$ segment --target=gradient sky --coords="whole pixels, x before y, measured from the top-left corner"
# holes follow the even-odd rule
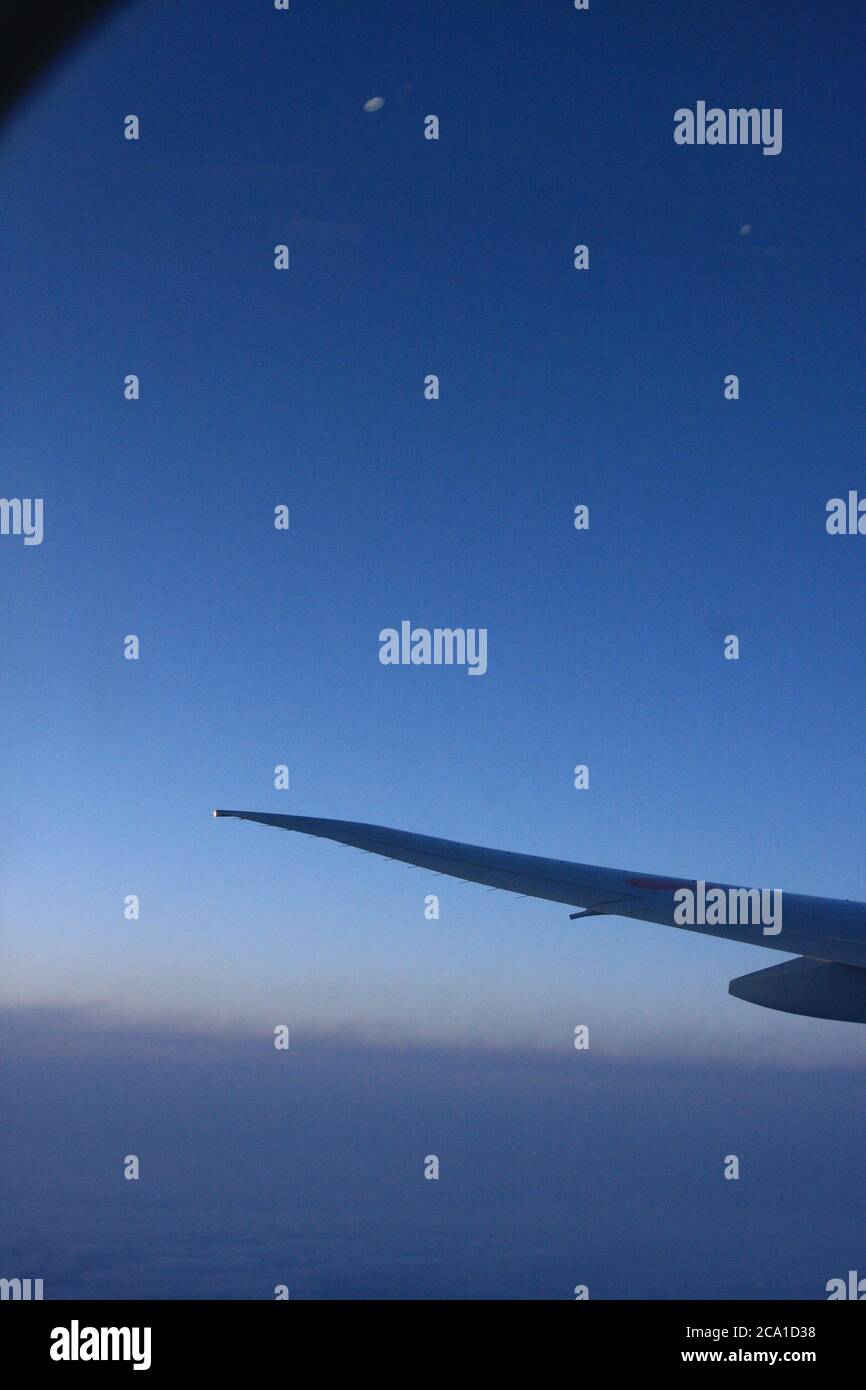
[[[774,1015],[727,997],[727,980],[779,956],[635,922],[569,923],[567,909],[438,879],[328,844],[209,817],[213,805],[360,819],[493,846],[619,867],[866,899],[863,841],[864,539],[825,534],[826,500],[864,487],[857,295],[863,284],[857,6],[600,3],[401,3],[298,2],[284,14],[268,5],[139,0],[83,45],[17,110],[0,148],[7,213],[2,244],[4,495],[45,497],[45,543],[0,542],[3,597],[2,1001],[7,1005],[96,1007],[118,1018],[261,1035],[282,1021],[303,1032],[569,1050],[575,1023],[588,1023],[602,1056],[767,1057],[861,1065],[866,1030]],[[489,629],[489,672],[380,666],[378,631],[401,621]],[[672,113],[697,101],[784,109],[784,150],[677,147]],[[123,921],[125,894],[141,895],[141,922]],[[441,921],[424,921],[424,894],[441,894]],[[722,660],[725,633],[741,636],[740,662]],[[139,634],[141,661],[122,660],[122,638]],[[576,242],[590,245],[589,273],[571,267]],[[273,247],[291,246],[291,271],[273,270]],[[275,504],[291,507],[290,532],[273,531]],[[590,791],[572,789],[575,763],[590,765]],[[141,401],[122,399],[128,372],[141,375]],[[141,117],[140,142],[121,138],[128,112]],[[573,507],[591,506],[590,531],[574,532]],[[740,374],[741,400],[723,400],[726,373]],[[441,375],[441,400],[424,401],[427,373]],[[441,140],[422,139],[427,113],[440,115]],[[290,790],[273,790],[275,764],[290,766]]]

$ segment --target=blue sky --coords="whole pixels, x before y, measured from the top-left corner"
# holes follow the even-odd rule
[[[449,882],[324,843],[209,817],[213,806],[337,816],[578,861],[866,900],[863,839],[864,538],[826,535],[826,500],[865,487],[857,300],[863,284],[857,6],[684,4],[455,3],[304,3],[279,14],[267,3],[141,0],[102,28],[21,105],[0,143],[7,216],[2,248],[4,496],[45,497],[44,544],[0,540],[4,771],[0,1004],[139,1026],[244,1039],[286,1021],[300,1038],[355,1038],[359,1046],[461,1046],[567,1057],[579,1022],[604,1061],[860,1068],[864,1030],[777,1015],[728,998],[728,979],[778,960],[756,949],[631,922],[569,923],[567,909]],[[783,152],[675,145],[673,111],[698,102],[783,108]],[[381,666],[377,633],[407,618],[422,626],[487,627],[489,671]],[[124,634],[140,636],[141,660],[122,660]],[[741,637],[739,663],[721,657],[727,632]],[[141,921],[123,921],[127,893],[141,896]],[[590,790],[572,789],[574,764],[590,765]],[[441,920],[424,920],[426,893],[441,894]],[[573,270],[574,244],[590,246],[590,271]],[[123,379],[140,375],[141,400],[123,400]],[[140,141],[122,139],[128,112],[141,118]],[[277,503],[292,510],[287,534],[271,525]],[[291,247],[291,270],[273,269],[277,243]],[[590,530],[572,528],[577,503],[590,505]],[[441,119],[439,142],[422,138],[427,113]],[[441,399],[424,400],[426,374],[440,375]],[[727,373],[739,374],[741,399],[723,399]],[[273,768],[289,765],[290,790],[274,790]]]
[[[425,876],[336,849],[207,818],[213,804],[350,817],[582,861],[866,899],[862,852],[863,557],[860,538],[826,536],[824,504],[862,480],[854,286],[861,284],[851,128],[858,77],[843,36],[855,12],[762,14],[743,4],[695,20],[693,7],[525,5],[406,5],[299,4],[293,8],[133,3],[39,88],[7,129],[2,155],[11,209],[1,264],[9,319],[3,369],[6,495],[45,496],[46,539],[40,548],[4,540],[4,956],[7,999],[77,1001],[254,1028],[275,1009],[310,1027],[356,1026],[432,1036],[557,1041],[576,1010],[603,1020],[610,1046],[626,1051],[660,1028],[708,1047],[818,1028],[767,1017],[726,998],[727,978],[771,959],[750,949],[630,924],[573,927],[559,908],[441,882],[441,923],[424,922]],[[784,151],[676,146],[672,111],[699,100],[783,107]],[[381,667],[377,633],[401,621],[489,629],[489,672]],[[135,891],[143,902],[140,925],[123,923],[122,898]],[[861,1049],[859,1031],[832,1027],[833,1047]],[[141,661],[121,660],[125,633],[141,636]],[[741,636],[739,664],[721,659],[725,633]],[[273,270],[273,246],[291,246],[291,271]],[[590,245],[590,272],[572,269],[575,243]],[[275,504],[291,507],[290,532],[272,530]],[[572,789],[575,763],[590,765],[590,791]],[[723,376],[740,375],[741,400],[723,400]],[[121,138],[129,111],[142,120],[137,144]],[[578,502],[591,506],[588,533],[570,524]],[[141,400],[123,400],[123,378],[141,376]],[[441,376],[441,400],[423,399],[427,373]],[[275,764],[290,766],[290,790],[273,790]],[[422,139],[429,111],[441,119],[440,141]]]
[[[727,997],[727,980],[781,959],[749,947],[629,921],[569,923],[569,909],[457,884],[332,845],[209,816],[213,806],[344,817],[589,863],[863,899],[863,539],[824,531],[826,499],[863,488],[862,431],[858,6],[645,4],[483,3],[222,3],[139,0],[105,25],[22,104],[0,141],[7,216],[1,248],[3,495],[44,497],[43,545],[0,538],[4,794],[0,804],[0,1031],[4,1052],[3,1275],[45,1275],[52,1295],[263,1297],[284,1276],[296,1297],[565,1297],[584,1278],[598,1297],[822,1297],[826,1280],[860,1264],[857,1077],[866,1047],[861,1027],[785,1017]],[[421,626],[488,627],[488,673],[381,666],[377,632],[406,618]],[[673,111],[697,103],[784,108],[784,152],[675,145]],[[420,1181],[421,1158],[441,1151],[443,1182]],[[121,1156],[142,1154],[141,1183],[123,1183]],[[721,1158],[742,1154],[742,1183],[721,1181]],[[276,1023],[293,1029],[285,1057],[269,1044]],[[722,659],[726,632],[741,635],[741,662]],[[121,659],[127,632],[140,635],[140,662]],[[271,528],[277,503],[291,506],[291,531]],[[124,922],[124,895],[140,895],[140,922]],[[574,243],[588,243],[592,268],[573,270]],[[574,763],[588,763],[592,787],[573,790]],[[277,243],[291,246],[291,271],[273,270]],[[139,142],[121,139],[127,113],[140,115]],[[741,400],[723,400],[726,374],[740,374]],[[591,1029],[590,1052],[573,1051],[576,1023]],[[427,892],[442,895],[439,922],[424,919]],[[121,396],[126,373],[140,375],[140,401]],[[592,509],[588,532],[570,524],[578,502]],[[442,120],[438,143],[422,138],[428,113]],[[423,399],[427,374],[441,377],[441,400]],[[273,790],[278,762],[292,770],[289,791]]]

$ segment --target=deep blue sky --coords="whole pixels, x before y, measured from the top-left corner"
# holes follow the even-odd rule
[[[534,1049],[573,1060],[573,1026],[588,1022],[596,1054],[610,1064],[662,1059],[862,1067],[865,1030],[772,1014],[727,997],[727,980],[782,957],[633,922],[569,924],[567,909],[451,883],[336,847],[208,816],[213,805],[362,819],[494,846],[614,866],[863,899],[864,537],[827,537],[826,500],[866,486],[862,457],[862,194],[860,16],[855,3],[603,4],[577,14],[567,0],[295,3],[139,0],[92,37],[21,106],[0,143],[6,220],[1,250],[3,495],[45,497],[43,546],[2,538],[2,1003],[88,1010],[110,1020],[260,1038],[285,1021],[299,1034]],[[401,621],[489,629],[489,672],[380,666],[377,633]],[[672,113],[698,102],[783,108],[783,150],[677,147]],[[424,894],[441,893],[441,921],[424,921]],[[123,921],[125,894],[141,895],[141,922]],[[722,660],[725,633],[741,636],[740,662]],[[273,270],[274,244],[291,246],[292,270]],[[123,636],[140,635],[141,661],[122,660]],[[591,790],[572,789],[575,763],[590,764]],[[590,245],[590,272],[572,269],[575,243]],[[291,507],[291,531],[272,530],[275,504]],[[122,399],[128,372],[141,375],[141,401]],[[591,506],[590,531],[573,531],[573,507]],[[723,400],[726,373],[740,375],[741,400]],[[273,790],[276,763],[289,764],[291,790]],[[137,144],[121,136],[128,112],[142,120]],[[440,374],[441,400],[424,401],[427,373]],[[422,139],[429,112],[441,117],[441,140]]]

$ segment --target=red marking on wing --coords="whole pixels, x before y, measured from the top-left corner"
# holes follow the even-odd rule
[[[663,891],[675,891],[685,887],[693,888],[693,883],[659,877],[647,877],[630,878],[626,880],[626,885],[644,889]]]

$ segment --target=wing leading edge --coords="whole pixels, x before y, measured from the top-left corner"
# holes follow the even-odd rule
[[[626,871],[492,849],[370,824],[313,817],[215,809],[213,816],[236,818],[327,839],[440,874],[526,896],[549,900],[583,909],[572,917],[621,916],[762,946],[806,957],[808,969],[794,970],[802,962],[788,962],[731,982],[730,993],[766,1006],[814,1016],[866,1022],[866,904],[796,894],[781,894],[781,929],[771,931],[741,921],[734,925],[691,924],[675,920],[676,893],[684,887],[694,891],[697,880]],[[707,885],[731,894],[755,892],[730,885]],[[810,968],[831,963],[856,969],[829,971]]]

